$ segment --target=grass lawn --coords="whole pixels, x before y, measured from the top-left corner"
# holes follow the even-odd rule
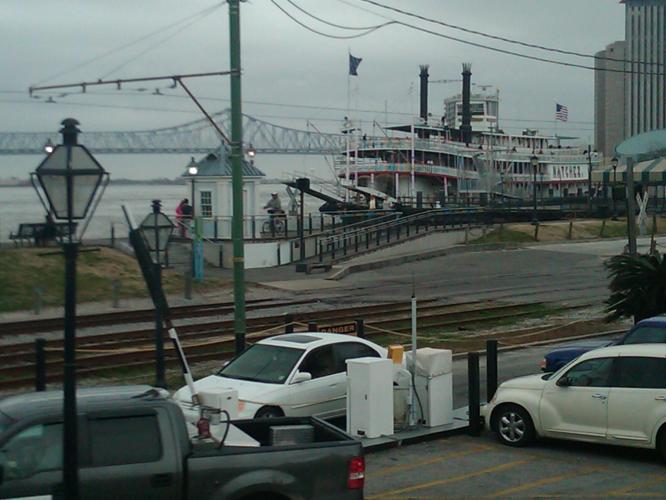
[[[6,312],[31,309],[35,303],[36,287],[42,290],[44,306],[58,306],[63,304],[64,296],[64,258],[57,247],[49,248],[27,248],[0,250],[0,312]],[[93,251],[81,251],[77,263],[77,302],[108,301],[113,298],[113,284],[117,279],[120,284],[119,298],[149,298],[148,292],[137,262],[133,257],[108,248],[100,248]],[[167,295],[182,292],[184,285],[183,277],[178,273],[168,269],[163,272],[163,284]],[[200,283],[193,283],[193,293],[209,291],[229,285],[229,280],[209,278]]]
[[[538,241],[553,241],[576,240],[603,238],[618,238],[627,236],[627,227],[626,218],[615,221],[607,219],[602,231],[602,220],[581,220],[574,220],[572,227],[568,221],[550,221],[540,223],[538,233]],[[484,236],[470,241],[474,244],[495,243],[509,243],[534,242],[535,227],[529,223],[516,223],[514,224],[506,224],[502,227],[496,226]],[[666,218],[657,217],[656,234],[663,234],[666,230]],[[650,217],[647,226],[648,234],[652,234],[653,222]]]

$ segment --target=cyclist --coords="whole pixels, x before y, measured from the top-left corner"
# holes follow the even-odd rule
[[[270,215],[269,217],[270,225],[272,229],[277,229],[275,225],[275,219],[279,217],[284,217],[284,212],[277,192],[273,192],[269,200],[263,208],[267,210]]]

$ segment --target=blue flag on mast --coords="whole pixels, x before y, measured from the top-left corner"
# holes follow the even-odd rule
[[[357,69],[360,64],[362,60],[362,58],[358,58],[353,56],[354,55],[349,54],[349,75],[354,76],[358,76]]]

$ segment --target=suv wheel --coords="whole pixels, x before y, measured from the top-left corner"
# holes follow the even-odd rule
[[[657,446],[657,450],[663,460],[666,461],[666,426],[662,426],[658,434]]]
[[[494,420],[493,427],[500,442],[509,446],[520,447],[526,446],[533,442],[535,438],[535,431],[531,418],[525,409],[516,405],[505,405],[498,409],[493,416]]]

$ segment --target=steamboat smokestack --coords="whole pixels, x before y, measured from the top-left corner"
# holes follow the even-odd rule
[[[462,75],[463,79],[462,100],[462,123],[460,128],[460,132],[462,137],[462,141],[468,145],[471,141],[471,131],[472,133],[471,121],[471,63],[463,63],[463,70]]]
[[[428,81],[429,75],[428,71],[429,65],[420,65],[420,116],[424,123],[427,124],[428,116]]]

